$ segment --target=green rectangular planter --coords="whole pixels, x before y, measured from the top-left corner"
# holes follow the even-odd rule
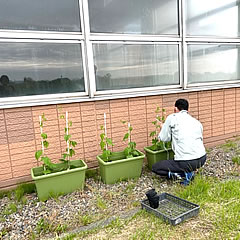
[[[43,167],[36,167],[31,169],[31,174],[32,178],[35,182],[37,190],[39,200],[44,201],[46,200],[53,195],[70,193],[77,189],[83,189],[85,181],[85,174],[87,167],[86,163],[82,160],[75,160],[71,161],[71,165],[74,165],[76,168],[68,170],[61,171],[44,175],[42,175]],[[57,167],[61,168],[65,164],[61,163],[57,163]]]
[[[149,147],[145,147],[144,150],[145,150],[148,163],[148,166],[149,170],[152,170],[152,165],[159,161],[164,160],[170,159],[174,159],[174,153],[171,148],[164,150],[154,151],[150,149],[151,147],[150,145]]]
[[[121,152],[113,152],[111,158],[112,162],[106,162],[102,160],[101,155],[98,155],[97,157],[100,168],[100,173],[102,181],[107,184],[112,184],[122,180],[133,178],[139,178],[141,174],[142,170],[143,162],[145,156],[142,152],[138,151],[140,154],[140,156],[125,159],[125,155],[123,151]]]

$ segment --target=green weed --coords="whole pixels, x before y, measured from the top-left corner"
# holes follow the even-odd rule
[[[17,212],[18,209],[15,203],[10,203],[10,205],[9,203],[3,211],[3,214],[6,215],[10,215],[16,212]]]
[[[93,220],[92,216],[88,215],[83,215],[79,217],[79,220],[81,224],[85,226],[93,222]]]
[[[226,143],[221,145],[220,147],[226,152],[228,152],[232,150],[237,150],[238,146],[236,142],[232,140],[226,140]]]
[[[107,205],[105,201],[99,196],[97,198],[97,207],[101,210],[103,210],[107,208]]]
[[[240,165],[240,156],[233,156],[232,158],[232,162],[238,165]]]

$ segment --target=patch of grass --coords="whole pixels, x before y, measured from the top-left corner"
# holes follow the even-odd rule
[[[97,203],[96,204],[97,208],[100,208],[98,209],[103,210],[107,208],[107,205],[105,201],[100,197],[102,196],[98,196],[97,199]]]
[[[237,155],[232,157],[232,162],[238,165],[240,165],[240,156]]]
[[[226,140],[226,142],[220,146],[225,152],[230,152],[231,150],[235,150],[233,151],[237,150],[238,146],[236,142],[233,140]]]
[[[83,215],[79,217],[79,220],[81,224],[85,226],[93,222],[94,221],[92,216],[90,215]]]
[[[5,198],[3,197],[8,197],[10,191],[11,192],[13,191],[11,190],[9,191],[3,190],[1,191],[0,192],[0,199]]]
[[[124,190],[124,193],[129,194],[131,194],[136,186],[136,183],[128,183],[128,184]]]
[[[37,223],[36,227],[36,231],[39,235],[41,233],[45,233],[49,232],[50,226],[49,222],[43,218],[41,218]]]
[[[192,183],[186,187],[181,186],[178,184],[173,185],[171,193],[177,196],[199,205],[200,205],[200,212],[198,216],[187,220],[184,222],[176,226],[172,226],[166,223],[161,219],[152,214],[145,211],[146,210],[141,210],[131,218],[126,220],[116,219],[107,226],[103,228],[99,228],[89,231],[82,232],[76,235],[76,239],[122,239],[141,240],[164,239],[162,240],[175,239],[183,240],[188,239],[240,239],[240,230],[239,226],[240,218],[240,180],[235,180],[221,181],[215,178],[197,175]]]
[[[14,203],[9,203],[3,211],[3,214],[6,215],[10,215],[16,212],[17,212],[18,209],[16,204]]]
[[[206,148],[206,152],[207,154],[211,153],[212,149],[210,148]]]
[[[36,226],[36,231],[39,235],[53,232],[59,234],[65,232],[67,229],[67,225],[65,224],[56,224],[52,223],[44,218],[41,218],[38,222]]]
[[[0,232],[0,239],[2,239],[8,232],[4,227]]]

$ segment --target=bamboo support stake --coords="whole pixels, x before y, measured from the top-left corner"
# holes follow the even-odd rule
[[[42,135],[43,131],[42,124],[42,118],[43,117],[39,116],[40,127],[41,139],[42,153],[43,157],[44,155],[44,147]]]

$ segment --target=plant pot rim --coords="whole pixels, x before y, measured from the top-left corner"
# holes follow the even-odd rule
[[[31,175],[33,180],[39,180],[47,178],[56,177],[54,176],[64,175],[64,174],[76,172],[81,170],[85,170],[87,169],[87,165],[84,161],[84,160],[79,159],[77,160],[72,160],[69,162],[80,161],[83,163],[83,166],[72,169],[60,171],[55,173],[52,173],[44,175],[38,176],[34,176],[34,169],[42,168],[42,166],[38,166],[38,167],[31,168]],[[62,163],[57,163],[57,165],[60,164]]]
[[[149,153],[156,154],[163,152],[165,152],[167,149],[167,151],[171,151],[173,149],[171,148],[167,148],[165,151],[165,149],[154,151],[150,149],[148,149],[152,147],[152,145],[150,146],[144,147],[144,150]]]
[[[145,154],[140,151],[136,149],[141,155],[139,156],[134,157],[130,158],[126,158],[112,161],[111,162],[107,162],[103,161],[102,157],[101,159],[101,154],[97,155],[98,162],[102,164],[103,165],[112,165],[120,163],[127,162],[135,160],[144,158],[145,156]],[[116,152],[113,152],[113,154],[123,153],[122,152],[124,151],[120,151]]]

